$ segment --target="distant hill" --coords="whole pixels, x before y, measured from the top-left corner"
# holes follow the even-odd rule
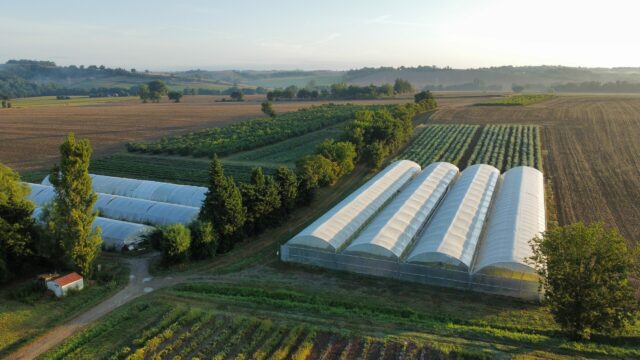
[[[595,68],[583,68],[552,66],[535,66],[519,67],[509,66],[473,69],[462,69],[442,68],[426,66],[422,67],[408,67],[392,68],[388,67],[374,68],[363,68],[346,72],[345,77],[346,82],[359,85],[391,83],[397,78],[407,79],[418,88],[425,88],[445,90],[511,90],[512,84],[520,84],[532,90],[548,90],[551,86],[569,83],[598,82],[603,83],[621,81],[636,83],[640,83],[640,68],[615,68],[611,69]]]
[[[520,67],[508,66],[472,69],[458,69],[427,66],[395,68],[391,67],[365,68],[343,71],[318,70],[314,71],[292,70],[285,71],[225,70],[221,71],[195,70],[168,72],[152,72],[145,70],[110,68],[95,65],[85,66],[59,66],[51,61],[23,60],[11,60],[4,64],[0,64],[0,96],[18,97],[44,95],[86,95],[101,88],[103,94],[118,89],[127,90],[129,94],[135,94],[137,85],[154,80],[164,80],[171,90],[201,89],[200,94],[225,93],[236,87],[249,92],[266,92],[266,89],[283,88],[289,86],[321,88],[340,82],[356,85],[380,85],[394,82],[398,77],[410,81],[417,90],[426,89],[444,91],[510,91],[515,83],[526,91],[591,92],[640,92],[640,68],[584,68],[553,66],[530,66]]]

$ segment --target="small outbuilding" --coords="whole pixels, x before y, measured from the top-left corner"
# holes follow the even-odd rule
[[[47,281],[47,288],[53,292],[58,298],[65,296],[69,290],[82,290],[84,286],[83,277],[75,272],[71,273],[55,279]]]

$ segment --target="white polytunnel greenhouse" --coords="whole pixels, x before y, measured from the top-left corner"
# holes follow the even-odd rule
[[[288,244],[315,248],[335,252],[360,230],[371,217],[408,182],[422,169],[415,161],[401,160],[391,164],[330,210],[290,240]]]
[[[445,198],[442,204],[416,243],[410,254],[406,258],[406,262],[423,263],[435,263],[451,265],[467,272],[471,265],[477,244],[480,238],[483,227],[500,174],[499,170],[489,165],[479,164],[468,167],[464,170]]]
[[[541,299],[538,277],[526,260],[531,256],[530,240],[545,230],[545,212],[543,174],[530,166],[514,168],[501,175],[498,169],[489,165],[479,164],[470,166],[460,173],[457,167],[448,163],[433,163],[420,172],[418,164],[404,160],[393,163],[280,247],[280,258],[285,261],[412,282],[515,297],[537,301]]]
[[[120,251],[126,249],[130,250],[144,241],[145,236],[155,229],[149,226],[99,217],[96,217],[92,225],[94,229],[99,226],[101,229],[101,234],[103,242],[102,247],[107,250],[113,250]],[[40,222],[43,208],[37,206],[33,213],[33,217]]]
[[[100,216],[116,220],[155,225],[168,225],[177,223],[188,224],[197,218],[200,208],[141,199],[98,193],[98,197],[94,208],[98,211]],[[43,206],[47,203],[53,200],[55,194],[53,187],[34,184],[28,184],[32,187],[32,192],[29,198],[38,206]]]
[[[474,266],[474,272],[504,276],[520,276],[528,274],[535,275],[534,269],[526,262],[532,255],[532,250],[529,241],[546,230],[544,187],[543,174],[535,168],[523,167],[510,168],[503,176],[493,209],[489,216],[486,233],[479,245]]]
[[[414,237],[424,225],[445,194],[448,188],[459,172],[457,167],[449,163],[440,162],[429,165],[419,174],[381,211],[371,221],[344,251],[346,253],[358,253],[364,255],[376,256],[398,260]]]
[[[205,197],[208,188],[195,186],[174,184],[154,181],[133,179],[91,174],[93,192],[115,195],[148,200],[195,207],[200,208]],[[51,186],[48,176],[43,181],[41,184]]]

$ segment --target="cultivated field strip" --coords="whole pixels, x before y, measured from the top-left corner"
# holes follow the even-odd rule
[[[640,97],[628,95],[610,96],[560,96],[535,106],[485,107],[475,106],[441,109],[430,118],[431,122],[441,124],[461,123],[482,125],[499,124],[533,124],[542,126],[542,142],[545,177],[551,181],[558,212],[558,219],[562,225],[582,220],[586,222],[601,221],[618,228],[628,241],[637,243],[640,239],[640,151]]]
[[[154,359],[207,359],[220,360],[224,359],[245,360],[324,359],[411,359],[436,352],[432,349],[411,341],[400,341],[384,338],[338,334],[319,329],[311,325],[286,321],[277,321],[249,316],[235,316],[210,310],[191,307],[184,304],[173,306],[157,301],[150,303],[139,303],[111,315],[106,319],[73,337],[44,356],[45,359],[102,358],[112,360],[122,359],[131,360]]]
[[[446,161],[457,165],[460,161],[471,143],[473,137],[479,127],[474,125],[428,125],[415,137],[411,143],[400,156],[400,158],[414,161],[424,167],[429,164],[438,161]]]
[[[97,159],[91,162],[90,171],[96,174],[121,177],[133,178],[191,185],[206,186],[208,182],[210,161],[206,159],[197,159],[185,157],[154,156],[150,155],[122,153],[103,158]],[[226,175],[234,177],[237,182],[248,182],[253,168],[260,165],[266,174],[273,174],[277,168],[263,164],[239,162],[229,163],[222,161]]]
[[[533,125],[489,125],[483,127],[480,139],[474,148],[468,164],[488,164],[497,168],[503,172],[508,170],[513,167],[522,166],[529,166],[542,170],[542,157],[540,135],[540,130],[539,126]]]

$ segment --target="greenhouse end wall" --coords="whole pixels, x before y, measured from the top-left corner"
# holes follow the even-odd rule
[[[389,260],[366,257],[342,253],[336,253],[284,244],[280,248],[280,257],[282,261],[317,266],[330,269],[383,277],[418,283],[480,292],[507,296],[532,301],[541,301],[541,295],[538,282],[525,279],[507,278],[442,268],[432,267]]]

